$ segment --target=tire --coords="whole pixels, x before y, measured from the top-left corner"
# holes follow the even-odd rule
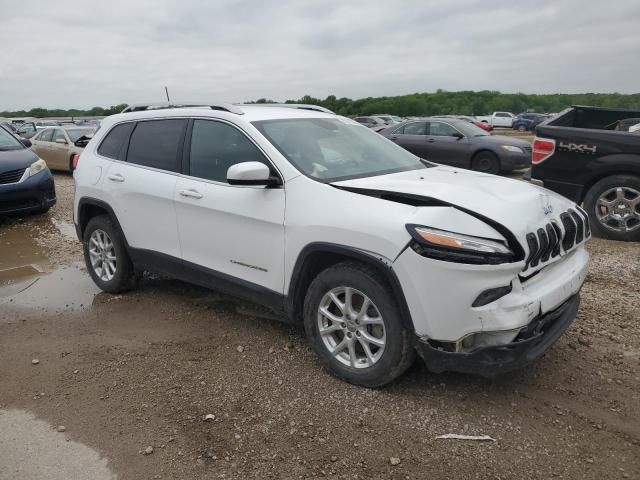
[[[523,132],[527,131],[527,130],[526,126],[521,124],[521,125],[518,126],[517,129],[519,132]]]
[[[370,388],[379,387],[391,382],[405,372],[415,359],[415,352],[411,344],[410,333],[403,325],[399,310],[382,275],[377,271],[362,264],[354,262],[345,262],[333,266],[321,272],[312,282],[307,292],[304,305],[304,325],[307,337],[323,364],[336,376],[350,383]],[[351,317],[341,313],[341,308],[331,300],[330,292],[334,293],[343,306],[348,303],[346,300],[347,288],[351,289],[352,306],[359,314],[357,318]],[[372,302],[367,311],[367,321],[362,316],[362,306],[365,296]],[[344,320],[339,322],[330,320],[319,311],[321,307],[330,312],[334,318]],[[320,329],[322,324],[336,331],[322,335]],[[343,341],[354,345],[353,350],[347,346],[338,350]],[[369,342],[372,338],[377,342],[382,339],[383,348]],[[358,358],[351,362],[351,351]],[[368,346],[369,357],[364,347],[365,342]],[[335,348],[335,356],[330,350],[331,346]]]
[[[622,241],[640,241],[640,177],[633,175],[612,175],[599,181],[592,186],[587,193],[584,200],[584,205],[589,217],[591,228],[594,235],[604,238]],[[606,202],[610,203],[610,207],[606,207]],[[614,214],[608,217],[610,213]]]
[[[485,151],[477,154],[473,157],[471,167],[472,170],[482,172],[482,173],[497,174],[500,172],[501,167],[499,158],[491,152]]]
[[[119,293],[129,290],[135,285],[136,275],[133,266],[126,249],[120,230],[114,224],[108,215],[98,215],[89,221],[83,235],[83,248],[85,261],[87,269],[93,280],[100,289],[109,293]],[[109,256],[116,258],[114,262],[115,268],[110,268],[105,265],[105,261]],[[94,257],[90,251],[98,255],[95,267],[92,261]],[[101,237],[102,244],[107,246],[103,249],[99,246]],[[96,237],[92,238],[95,233]],[[92,241],[97,239],[97,242]]]

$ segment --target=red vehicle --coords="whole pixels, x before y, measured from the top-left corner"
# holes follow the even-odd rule
[[[488,123],[479,121],[473,118],[468,116],[458,115],[442,115],[436,117],[445,118],[453,118],[466,121],[473,124],[478,127],[488,132],[492,131],[494,127]]]

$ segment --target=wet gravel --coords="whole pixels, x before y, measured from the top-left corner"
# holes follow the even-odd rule
[[[346,384],[328,375],[306,344],[302,331],[260,317],[262,310],[234,299],[176,281],[148,276],[137,291],[115,296],[97,292],[83,268],[80,246],[70,234],[73,181],[69,175],[56,175],[59,201],[49,214],[0,225],[0,270],[14,272],[0,277],[0,398],[0,409],[25,409],[54,425],[65,425],[65,435],[100,452],[120,478],[206,479],[213,478],[472,478],[640,478],[640,245],[594,239],[589,245],[593,261],[582,294],[582,306],[573,327],[543,359],[534,366],[491,382],[472,376],[451,374],[433,375],[417,362],[399,381],[381,390],[368,390]],[[492,436],[496,442],[435,439],[446,433]],[[44,273],[19,270],[33,264]]]

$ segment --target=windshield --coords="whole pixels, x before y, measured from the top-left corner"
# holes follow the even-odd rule
[[[252,123],[295,167],[306,175],[318,180],[326,182],[379,175],[417,169],[428,168],[420,159],[378,134],[350,120],[339,118],[306,118],[300,119],[266,120]]]
[[[490,136],[490,133],[475,125],[466,121],[458,121],[453,124],[458,130],[466,136],[471,137]]]
[[[82,129],[67,129],[66,131],[72,143],[75,143],[80,137],[85,136],[89,137],[93,135],[94,129],[90,128],[86,128]]]
[[[25,148],[23,144],[12,135],[5,130],[4,128],[0,127],[0,151],[15,150],[19,150]]]

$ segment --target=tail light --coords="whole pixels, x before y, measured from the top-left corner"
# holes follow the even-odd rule
[[[533,142],[532,149],[532,164],[536,165],[541,163],[553,155],[555,151],[555,140],[551,139],[547,139],[535,137]]]
[[[80,155],[78,154],[74,154],[72,157],[72,168],[74,171],[77,167],[78,162],[80,158]]]

